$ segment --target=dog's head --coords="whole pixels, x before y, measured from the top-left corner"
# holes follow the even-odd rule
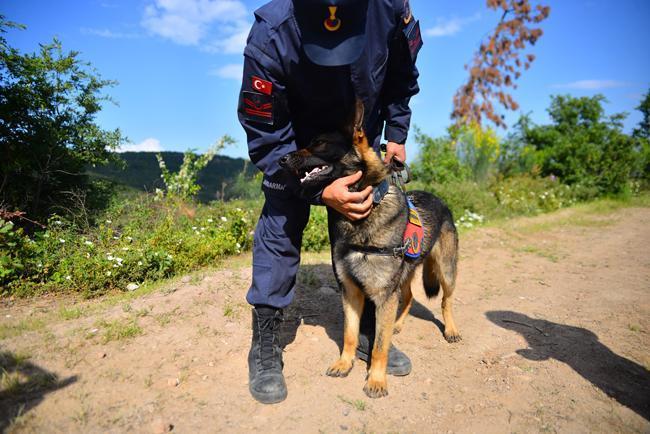
[[[368,185],[376,185],[386,177],[387,171],[377,154],[369,145],[363,128],[364,110],[362,101],[357,100],[356,104],[349,117],[347,124],[342,126],[339,130],[319,135],[313,139],[308,147],[285,155],[279,162],[280,166],[300,179],[301,187],[306,189],[323,188],[328,185],[336,179],[362,171],[363,175],[357,186],[359,190],[364,188]]]

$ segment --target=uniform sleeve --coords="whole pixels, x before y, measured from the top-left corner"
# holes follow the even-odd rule
[[[299,182],[293,174],[289,174],[277,164],[283,156],[297,149],[287,98],[286,82],[280,64],[273,55],[268,43],[259,45],[259,32],[264,31],[257,22],[253,27],[244,55],[243,77],[238,106],[238,118],[247,135],[248,150],[251,161],[264,174],[263,189],[279,195],[295,195],[315,204],[320,204],[320,192],[309,192],[301,190]]]
[[[392,39],[389,54],[387,74],[382,98],[382,104],[386,119],[385,140],[401,144],[406,142],[410,124],[411,112],[409,105],[411,97],[419,92],[418,79],[419,73],[415,64],[418,52],[422,45],[422,40],[419,23],[413,16],[407,0],[397,14],[399,22],[395,37]]]

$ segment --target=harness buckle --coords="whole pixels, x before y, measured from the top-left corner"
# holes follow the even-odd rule
[[[397,258],[401,258],[403,259],[411,244],[411,240],[410,238],[406,240],[402,246],[393,248],[393,257]]]

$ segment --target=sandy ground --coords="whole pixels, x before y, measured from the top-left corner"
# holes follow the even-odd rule
[[[250,280],[249,257],[232,258],[219,270],[203,271],[159,286],[151,291],[88,301],[49,297],[26,301],[4,300],[0,310],[3,381],[0,391],[0,428],[12,432],[446,432],[502,433],[507,432],[650,432],[650,208],[627,208],[602,215],[568,210],[545,216],[514,220],[501,226],[478,229],[462,236],[459,282],[455,296],[455,318],[464,340],[450,345],[442,337],[439,299],[427,300],[420,286],[414,288],[416,300],[402,332],[392,341],[412,358],[413,372],[407,377],[389,377],[389,396],[372,401],[362,392],[367,365],[359,360],[350,375],[343,379],[326,377],[325,370],[338,356],[342,330],[341,304],[326,255],[305,255],[299,279],[300,289],[283,325],[284,361],[290,397],[281,404],[266,406],[255,402],[248,394],[246,356],[250,343],[250,310],[243,300]]]

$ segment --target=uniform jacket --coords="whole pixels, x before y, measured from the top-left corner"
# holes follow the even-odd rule
[[[374,148],[379,146],[383,129],[386,140],[402,144],[406,142],[411,113],[408,100],[419,91],[417,81],[418,75],[415,60],[422,41],[418,21],[412,16],[408,0],[369,0],[366,33],[366,48],[358,61],[351,65],[336,67],[318,66],[310,61],[301,48],[300,32],[294,17],[292,0],[274,0],[255,11],[255,21],[250,32],[244,54],[244,71],[238,111],[239,119],[246,132],[251,161],[264,173],[263,189],[294,194],[299,190],[297,181],[283,171],[278,165],[279,159],[288,153],[307,146],[312,138],[320,133],[334,130],[344,124],[347,113],[357,96],[365,103],[365,130]],[[319,203],[321,192],[313,192],[304,198],[313,203]]]

